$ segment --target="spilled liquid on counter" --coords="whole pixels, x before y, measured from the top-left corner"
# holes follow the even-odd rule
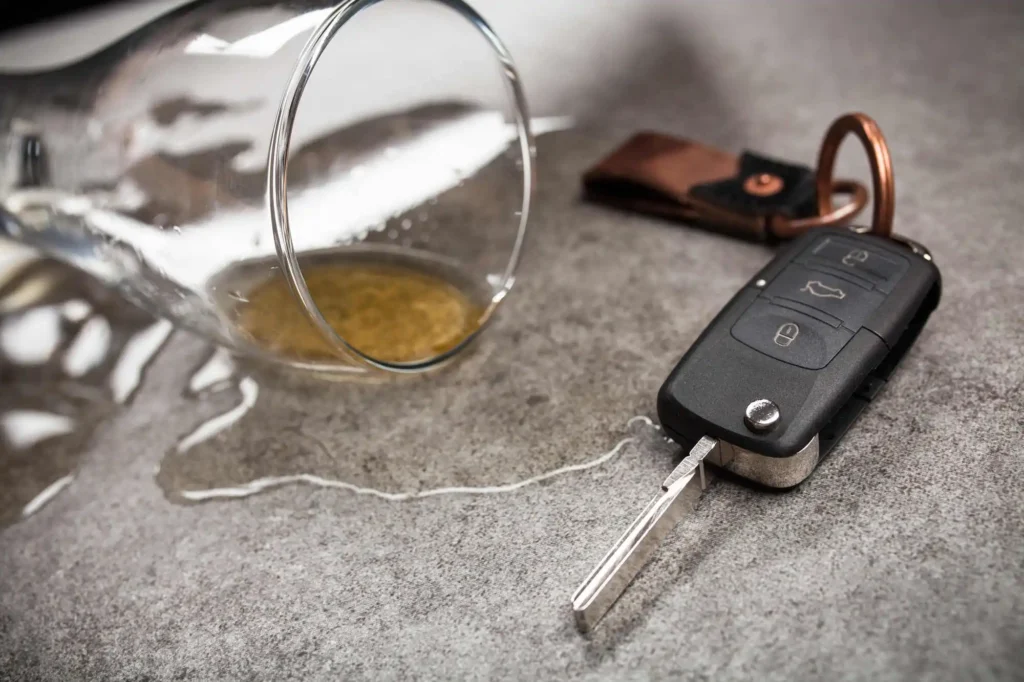
[[[579,472],[601,466],[617,456],[625,447],[638,443],[644,438],[651,439],[650,432],[644,433],[644,428],[655,431],[661,430],[651,419],[645,416],[636,416],[627,421],[626,430],[633,435],[623,437],[609,450],[583,462],[558,467],[515,482],[505,484],[449,486],[406,491],[389,491],[310,473],[279,475],[271,474],[242,483],[225,482],[225,486],[176,491],[171,494],[186,502],[198,502],[244,498],[277,488],[292,485],[306,485],[322,488],[340,490],[393,502],[401,502],[447,495],[483,495],[508,493],[570,473]],[[181,442],[178,451],[182,453],[187,441]],[[670,440],[662,438],[672,448],[676,447]],[[187,442],[187,447],[191,447],[196,442]]]
[[[634,444],[671,458],[675,446],[665,442],[648,417],[636,417],[628,422],[624,434],[612,426],[622,412],[595,415],[592,425],[575,428],[582,435],[603,424],[612,437],[581,438],[580,447],[569,450],[539,443],[531,434],[557,432],[580,418],[572,399],[598,372],[584,359],[578,376],[561,386],[528,361],[533,357],[560,352],[557,338],[568,322],[555,322],[547,334],[495,333],[452,365],[427,375],[399,376],[379,375],[372,381],[332,381],[236,360],[224,349],[213,350],[188,377],[183,396],[195,406],[196,422],[162,458],[156,480],[168,500],[183,504],[248,497],[264,491],[298,484],[397,502],[438,496],[509,493],[565,475],[602,466]],[[56,263],[42,260],[3,285],[4,313],[0,322],[0,364],[5,388],[0,404],[0,527],[36,512],[70,486],[97,426],[118,415],[140,385],[146,367],[167,341],[172,328],[125,303],[87,277]],[[496,409],[482,409],[481,395]],[[635,387],[604,388],[634,393]]]
[[[295,403],[296,397],[309,391],[337,396],[345,388],[338,384],[297,383],[292,375],[283,384],[270,377],[270,391],[262,391],[258,383],[224,350],[218,349],[192,374],[186,394],[199,401],[218,395],[235,395],[227,409],[195,426],[164,458],[156,479],[169,499],[183,504],[244,498],[284,486],[302,485],[335,490],[397,502],[447,495],[475,495],[508,493],[568,474],[599,467],[619,455],[627,446],[643,443],[645,449],[671,453],[678,449],[648,416],[638,415],[626,421],[626,434],[607,451],[557,466],[542,465],[533,474],[509,478],[502,469],[472,457],[465,459],[452,449],[426,450],[428,466],[418,467],[396,450],[390,458],[361,449],[348,450],[343,439],[322,437],[305,425],[282,426],[279,434],[268,437],[266,419],[282,419],[280,411],[259,404],[261,394],[273,405],[288,402],[297,416],[302,403]],[[405,490],[393,483],[399,473],[412,474],[416,483]],[[458,475],[447,472],[435,478],[430,469],[447,465],[463,469]],[[401,390],[409,385],[399,379],[383,391]],[[259,421],[262,435],[253,437],[252,423]],[[527,409],[543,404],[527,399]],[[359,390],[381,389],[364,383]],[[316,411],[317,400],[307,403]]]
[[[665,442],[648,417],[633,418],[622,434],[623,406],[615,397],[639,395],[633,384],[594,387],[609,360],[625,368],[646,366],[646,357],[602,352],[600,341],[586,357],[565,357],[564,366],[574,367],[556,382],[537,357],[556,359],[566,352],[566,334],[590,334],[554,310],[525,324],[521,317],[506,327],[500,318],[495,328],[444,368],[412,376],[370,372],[332,380],[236,359],[223,350],[213,351],[194,371],[184,392],[202,416],[163,457],[156,480],[169,500],[184,504],[239,498],[290,485],[306,485],[396,501],[444,495],[503,493],[604,464],[630,444],[651,437],[670,459],[677,448]],[[365,351],[393,361],[409,361],[442,352],[476,328],[484,296],[463,284],[454,270],[410,259],[381,261],[379,251],[303,264],[309,287],[328,319]],[[256,263],[250,271],[225,272],[216,289],[229,293],[224,304],[257,343],[290,357],[328,358],[330,351],[294,304],[282,279],[265,280],[266,265]],[[601,390],[610,397],[594,412],[580,417],[577,398],[583,391]],[[574,447],[559,447],[537,438],[537,434],[573,434]]]
[[[71,484],[95,429],[128,402],[139,386],[146,368],[170,336],[172,326],[131,306],[91,278],[66,265],[47,259],[36,259],[0,274],[0,436],[0,528],[36,512]]]
[[[465,420],[478,412],[472,403],[438,414],[439,398],[450,409],[457,400],[452,393],[467,381],[496,384],[504,378],[484,354],[470,352],[459,364],[431,374],[412,376],[375,375],[371,381],[335,382],[240,362],[218,348],[190,375],[184,394],[204,417],[165,455],[156,480],[170,500],[183,503],[249,496],[264,490],[297,483],[343,490],[395,501],[449,494],[483,494],[508,492],[564,474],[601,465],[636,439],[631,435],[607,451],[504,460],[480,454],[501,449],[495,429],[507,429],[515,409],[474,424]],[[10,277],[0,297],[5,307],[0,326],[0,357],[5,389],[0,407],[3,440],[0,455],[0,526],[34,514],[71,485],[97,427],[116,417],[138,388],[147,365],[159,352],[173,331],[170,322],[150,318],[87,276],[48,259]],[[319,273],[330,286],[342,283],[357,294],[363,281],[363,306],[374,304],[373,291],[391,290],[379,304],[396,297],[421,313],[420,323],[438,331],[427,339],[433,354],[449,335],[471,331],[481,309],[446,278],[393,265],[349,264],[343,269],[310,269],[313,292],[327,291],[317,284]],[[274,302],[284,290],[271,281],[246,292],[239,311],[279,318]],[[513,396],[515,383],[503,380],[504,402],[516,402],[524,412],[517,421],[545,412],[545,401],[540,394]],[[409,346],[418,324],[390,348],[379,339],[375,351],[399,361],[411,358],[400,351],[419,353],[427,346]],[[449,446],[453,433],[477,430],[486,441],[457,453]],[[294,329],[302,340],[304,318],[296,317]],[[353,332],[374,331],[372,324]],[[468,375],[460,369],[475,362]],[[418,297],[409,288],[423,289]]]
[[[448,366],[428,375],[386,377],[338,373],[330,382],[285,370],[239,364],[223,351],[213,351],[182,388],[196,419],[164,456],[156,479],[168,499],[183,503],[242,496],[291,483],[325,486],[397,500],[452,493],[507,492],[566,473],[601,465],[643,432],[654,431],[646,418],[634,421],[618,446],[623,415],[636,413],[635,385],[592,386],[608,359],[628,373],[641,362],[597,341],[587,358],[566,356],[580,324],[544,304],[506,329],[492,332]],[[416,362],[449,350],[479,326],[494,293],[490,274],[469,286],[446,263],[408,258],[413,251],[455,254],[466,262],[478,262],[478,245],[461,231],[437,229],[449,222],[505,231],[522,218],[520,189],[495,160],[515,131],[502,119],[468,117],[470,138],[462,124],[435,136],[435,122],[464,116],[464,105],[425,108],[335,132],[294,152],[289,180],[295,190],[315,189],[352,148],[368,159],[350,171],[363,213],[344,204],[346,218],[303,247],[302,265],[314,297],[332,324],[363,352],[389,362]],[[0,407],[0,527],[35,512],[76,483],[75,474],[99,426],[121,413],[142,380],[146,367],[168,340],[173,327],[130,306],[83,274],[48,260],[47,275],[10,288],[0,271],[0,371],[4,384]],[[252,346],[314,365],[339,362],[291,300],[271,259],[236,266],[207,282],[218,313],[242,322]],[[167,192],[182,185],[159,180],[168,174],[205,185],[211,163],[240,152],[229,143],[215,153],[158,154],[134,166],[125,201],[138,220],[170,224],[197,222],[215,207],[198,192]],[[226,182],[242,201],[262,197],[262,176],[240,173]],[[396,211],[380,212],[367,170],[380,167]],[[580,417],[575,397],[593,389],[606,393],[608,401]],[[418,182],[396,184],[391,169],[401,153],[428,164],[402,162]],[[535,435],[569,432],[580,444],[567,449],[541,441]],[[569,127],[571,120],[534,120],[536,134]],[[557,384],[539,357],[573,368]],[[372,262],[347,253],[365,246],[377,251]],[[191,258],[166,258],[163,263],[193,269]],[[184,243],[175,225],[170,243]],[[392,258],[379,260],[379,251],[391,248]],[[332,218],[337,212],[321,211],[314,218]],[[251,244],[232,235],[230,246]],[[337,251],[346,250],[346,262],[337,261]],[[161,454],[138,450],[139,458]]]

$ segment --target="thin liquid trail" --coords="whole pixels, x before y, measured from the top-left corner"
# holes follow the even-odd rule
[[[376,497],[387,501],[400,502],[445,495],[478,495],[507,493],[569,473],[583,471],[603,465],[620,453],[623,448],[638,441],[637,436],[628,436],[617,443],[612,449],[596,458],[582,463],[564,466],[515,483],[497,486],[461,487],[445,487],[407,493],[384,491],[308,474],[302,474],[260,478],[239,486],[202,490],[182,491],[178,494],[185,499],[196,502],[218,499],[237,499],[251,496],[270,489],[292,484],[306,484],[320,487],[346,490],[355,494]],[[641,415],[631,418],[627,423],[627,428],[638,422],[659,429],[650,418]]]

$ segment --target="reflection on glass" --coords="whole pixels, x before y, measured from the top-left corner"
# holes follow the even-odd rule
[[[356,372],[371,364],[398,370],[427,368],[459,349],[487,322],[511,286],[522,243],[532,184],[531,139],[519,82],[507,54],[476,14],[458,0],[405,0],[334,2],[244,2],[218,0],[189,4],[83,61],[48,73],[4,76],[0,118],[6,174],[0,181],[0,199],[7,213],[0,233],[38,247],[112,285],[137,304],[245,353],[302,367]],[[274,137],[282,121],[290,124],[290,135]],[[276,176],[285,180],[280,196],[271,191]],[[90,364],[87,349],[70,363]],[[99,340],[105,332],[96,325],[88,334]]]
[[[127,303],[88,275],[51,259],[25,259],[12,267],[0,269],[0,479],[0,527],[36,512],[70,485],[95,429],[133,398],[146,369],[169,336],[171,327],[167,320],[154,321],[150,315]],[[0,258],[10,255],[7,246],[0,244]]]

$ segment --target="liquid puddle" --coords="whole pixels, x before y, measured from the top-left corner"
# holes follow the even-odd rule
[[[23,507],[21,516],[24,518],[33,514],[63,491],[74,479],[74,474],[69,474],[60,478],[43,490],[27,504]]]
[[[229,428],[241,419],[255,404],[259,392],[257,383],[250,377],[243,377],[239,383],[238,388],[242,397],[242,402],[236,407],[203,423],[178,443],[177,450],[180,454],[186,452],[195,446],[207,441],[213,437]]]
[[[0,415],[0,528],[35,513],[71,485],[81,459],[97,426],[114,415],[135,393],[146,368],[170,335],[171,327],[167,321],[153,321],[152,317],[131,306],[88,276],[53,260],[38,259],[21,262],[0,276]]]
[[[234,378],[236,371],[235,363],[229,352],[222,348],[218,348],[212,352],[208,359],[191,375],[187,389],[187,393],[194,396],[204,392],[220,390],[228,387],[228,383]]]
[[[145,369],[168,340],[174,326],[167,320],[159,320],[132,336],[124,346],[110,374],[109,385],[114,401],[120,404],[126,403],[139,387]]]
[[[157,480],[170,499],[185,503],[244,498],[275,488],[299,484],[340,490],[394,502],[407,501],[446,495],[475,495],[507,493],[557,477],[598,467],[610,461],[629,445],[638,443],[645,431],[660,433],[660,428],[647,416],[636,416],[627,421],[626,428],[632,434],[620,439],[613,448],[589,460],[556,467],[509,483],[426,487],[408,491],[395,491],[333,476],[306,472],[282,474],[255,475],[264,470],[286,469],[295,465],[305,447],[313,446],[320,456],[313,459],[334,464],[333,469],[371,468],[371,461],[359,462],[357,457],[341,461],[324,441],[311,434],[288,428],[283,435],[292,441],[291,449],[277,439],[263,440],[266,457],[252,450],[232,455],[232,448],[224,446],[224,440],[234,441],[251,429],[229,430],[256,406],[259,389],[252,376],[233,377],[236,367],[232,359],[222,350],[217,350],[193,375],[189,383],[189,392],[201,399],[206,391],[224,391],[227,380],[236,382],[230,388],[242,398],[237,405],[202,423],[182,439],[163,462]],[[248,480],[238,474],[248,469],[254,473]],[[203,479],[206,486],[197,486],[198,479]]]
[[[621,439],[612,449],[592,459],[580,463],[566,465],[514,482],[500,485],[450,486],[405,492],[392,492],[345,481],[307,473],[267,476],[230,486],[183,490],[164,490],[171,496],[187,502],[202,502],[211,500],[245,498],[274,488],[299,484],[342,490],[394,502],[400,502],[446,495],[478,495],[507,493],[569,473],[579,472],[601,466],[616,457],[626,446],[640,442],[639,435],[631,435]],[[233,425],[252,409],[258,395],[257,383],[250,376],[241,377],[237,387],[242,397],[241,404],[203,423],[178,443],[175,454],[184,455],[195,447],[207,442]],[[190,382],[190,390],[221,386],[228,379],[227,372],[234,370],[234,365],[223,351],[216,351],[197,371]],[[633,430],[637,423],[660,432],[660,428],[648,416],[639,415],[627,420],[626,431]],[[163,468],[157,480],[166,480],[174,475],[165,476]],[[323,442],[316,441],[326,454],[330,453]]]
[[[610,395],[581,419],[575,397],[588,390],[615,351],[592,342],[593,357],[566,357],[566,346],[556,340],[575,333],[577,324],[557,313],[520,317],[516,326],[530,327],[520,343],[518,332],[496,331],[451,366],[432,375],[331,383],[294,374],[242,370],[224,351],[217,351],[190,377],[185,393],[204,417],[165,455],[157,480],[169,499],[185,503],[248,495],[295,482],[341,489],[389,500],[407,500],[440,495],[507,493],[557,476],[600,466],[619,454],[650,423],[646,418],[630,421],[630,434],[607,453],[581,462],[581,453],[600,451],[617,437],[625,402],[636,393],[626,385],[606,387]],[[119,412],[138,390],[147,366],[172,335],[172,326],[132,307],[85,275],[51,260],[10,259],[0,252],[0,260],[18,273],[5,281],[0,271],[0,436],[0,527],[37,512],[74,484],[76,472],[96,428]],[[489,147],[466,146],[460,127],[458,147],[477,160],[433,185],[398,183],[387,173],[388,191],[414,189],[391,202],[399,213],[368,222],[355,217],[317,250],[360,244],[459,254],[467,243],[463,233],[435,228],[450,221],[507,231],[509,215],[519,217],[518,187],[508,185],[494,154],[504,148],[513,130],[502,122]],[[426,305],[442,323],[425,348],[362,349],[395,362],[433,355],[477,327],[481,311],[501,284],[500,267],[489,278],[482,296],[449,279],[445,286],[416,281],[414,289],[432,291]],[[376,140],[361,128],[321,149],[310,142],[309,153],[318,158],[304,184],[311,190],[328,168],[322,164],[354,140]],[[261,301],[258,287],[225,286],[226,308],[239,313]],[[163,184],[146,188],[139,214],[169,214],[178,197],[161,207]],[[362,271],[362,289],[368,297],[381,293],[380,274]],[[537,134],[570,127],[570,119],[556,118],[534,122]],[[372,332],[360,346],[386,339],[372,318],[363,318],[359,327]],[[325,286],[343,291],[351,306],[359,284],[349,279]],[[423,314],[424,303],[398,292],[409,314]],[[224,262],[223,254],[205,245],[194,257],[210,254],[208,265]],[[265,347],[275,330],[249,330]],[[637,367],[632,358],[619,358],[615,364],[627,373]],[[391,304],[366,299],[364,309],[391,310]],[[554,384],[552,363],[570,366]],[[570,448],[541,440],[556,432]],[[373,234],[346,228],[363,225],[380,224]],[[465,184],[469,172],[483,176],[481,183]],[[251,245],[254,254],[268,255],[257,239]],[[191,222],[203,216],[181,214],[179,222]],[[419,164],[402,162],[422,179]],[[352,192],[352,196],[374,198],[373,191]],[[421,315],[413,328],[432,323]],[[250,243],[232,233],[230,243]],[[175,227],[174,243],[185,243]],[[317,302],[333,299],[328,290]],[[393,332],[394,320],[383,325]]]

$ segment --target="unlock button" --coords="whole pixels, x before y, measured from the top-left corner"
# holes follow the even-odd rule
[[[909,268],[909,263],[905,256],[888,249],[866,245],[862,242],[829,235],[818,240],[797,259],[811,266],[824,266],[853,276],[873,285],[876,289],[885,293],[891,293],[895,285]]]
[[[854,335],[843,327],[837,328],[796,311],[772,304],[760,298],[755,300],[734,325],[731,332],[735,339],[756,350],[784,362],[809,369],[820,369],[826,366]]]

